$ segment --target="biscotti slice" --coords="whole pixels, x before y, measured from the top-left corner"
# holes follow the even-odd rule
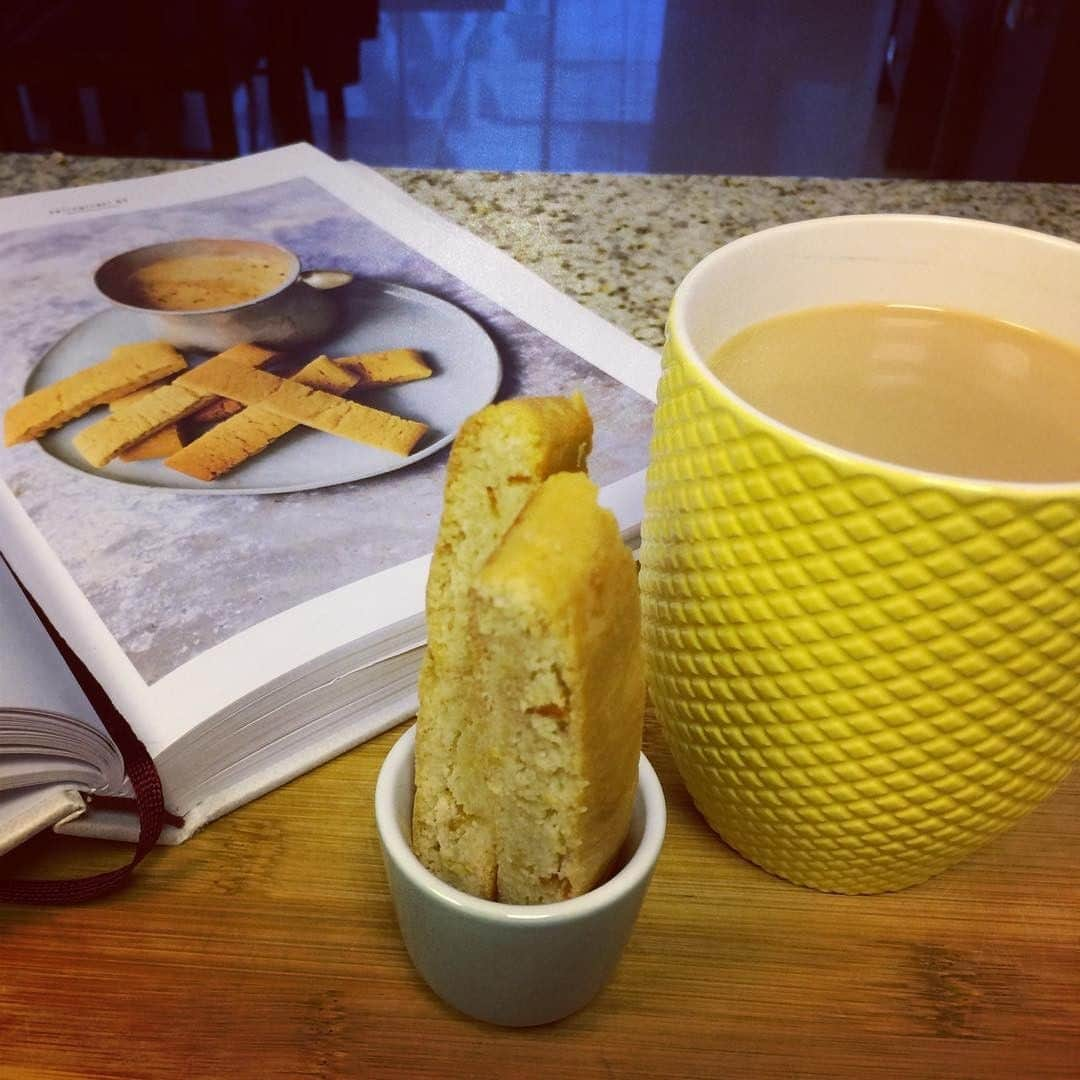
[[[305,386],[342,396],[356,388],[362,382],[362,376],[355,371],[342,366],[322,354],[308,363],[290,378]]]
[[[350,369],[361,376],[364,384],[381,385],[394,385],[429,378],[432,374],[431,368],[417,350],[401,348],[377,353],[358,354],[334,359],[337,364]]]
[[[256,404],[223,421],[168,457],[163,463],[168,467],[200,480],[211,481],[263,451],[278,439],[299,425]],[[292,379],[302,384],[338,394],[347,393],[361,381],[361,375],[336,365],[321,355],[294,374]]]
[[[178,426],[173,423],[160,431],[143,439],[117,455],[120,461],[129,462],[164,459],[182,449],[183,445]]]
[[[479,575],[474,587],[480,743],[485,749],[476,783],[489,783],[491,793],[482,808],[495,832],[498,901],[516,904],[547,903],[576,897],[596,886],[610,870],[627,834],[637,782],[645,693],[636,567],[612,514],[598,505],[596,486],[582,473],[561,473],[548,478],[529,501]]]
[[[255,405],[219,424],[168,457],[164,465],[200,480],[211,481],[260,453],[299,425],[294,421],[270,411],[259,405]],[[342,396],[357,388],[386,382],[404,382],[430,375],[430,368],[421,360],[421,370],[412,365],[407,373],[403,365],[388,367],[377,363],[385,354],[361,354],[332,361],[325,356],[317,357],[292,376],[292,380],[309,387]],[[370,359],[375,359],[377,364],[367,366]]]
[[[75,447],[91,465],[100,468],[124,451],[166,427],[194,413],[214,399],[213,395],[204,393],[187,385],[186,378],[190,371],[168,384],[161,386],[114,413],[90,425],[77,435],[73,441]],[[268,362],[275,354],[260,347],[244,344],[230,348],[207,361],[203,365],[222,363],[245,370],[254,370],[255,366]]]
[[[343,393],[355,386],[358,380],[343,378],[343,369],[339,364],[349,365],[354,361],[363,361],[364,354],[344,358],[340,361],[334,362],[323,356],[309,363],[306,368],[313,376],[313,381],[306,384],[334,393]],[[191,421],[202,424],[218,423],[240,412],[244,407],[242,403],[231,399],[216,397],[190,417]],[[323,378],[315,379],[312,366],[316,364],[322,365],[321,374]],[[224,355],[245,363],[245,356],[238,354],[230,353]],[[249,363],[253,367],[262,367],[257,363]],[[258,348],[250,345],[242,348]],[[424,377],[417,374],[414,378]],[[426,372],[430,376],[430,368]]]
[[[427,431],[427,425],[342,399],[332,394],[302,386],[293,381],[231,363],[218,364],[212,360],[184,375],[185,384],[205,392],[235,399],[249,406],[259,405],[284,418],[322,431],[406,456]]]
[[[420,353],[409,348],[384,352],[356,354],[331,359],[321,354],[289,378],[306,386],[342,396],[356,390],[364,390],[413,382],[429,378],[432,372]]]
[[[185,358],[170,345],[158,340],[116,346],[107,359],[30,394],[9,408],[5,415],[5,445],[10,445],[32,439],[83,415],[98,405],[105,404],[186,368]]]
[[[300,425],[295,421],[258,405],[253,405],[237,415],[230,417],[167,457],[164,465],[200,480],[212,481],[258,454]],[[411,381],[430,375],[430,368],[421,360],[422,369],[411,365],[409,372],[402,366],[368,365],[369,360],[382,358],[388,354],[361,354],[332,361],[326,356],[317,357],[292,376],[291,380],[311,388],[338,395],[344,395],[361,386]]]
[[[115,412],[144,398],[162,385],[166,385],[169,380],[160,380],[112,400],[108,404],[109,412]]]
[[[189,420],[194,423],[201,424],[217,423],[240,412],[244,407],[240,402],[218,397],[210,398],[208,403],[190,416]]]
[[[180,449],[183,445],[177,424],[171,425],[136,443],[118,455],[121,460],[128,462],[157,459],[161,459]],[[108,403],[109,412],[113,413],[145,397],[162,384],[158,382]]]
[[[194,423],[201,424],[217,423],[239,412],[244,406],[239,402],[229,399],[211,396],[205,404],[188,418]],[[241,343],[216,355],[252,367],[262,367],[277,354],[262,347],[249,343]]]
[[[205,401],[204,396],[178,385],[171,384],[159,388],[140,400],[92,424],[79,433],[73,441],[74,446],[91,465],[101,468],[122,451],[195,411]]]
[[[293,422],[261,408],[244,409],[244,411],[224,421],[166,458],[164,464],[169,468],[198,480],[211,481],[228,472],[261,452],[297,426]]]
[[[164,459],[181,450],[184,444],[178,424],[173,424],[120,452],[117,457],[126,462],[153,459]],[[241,403],[220,397],[211,397],[185,419],[191,423],[199,425],[217,423],[240,412],[244,407]],[[250,343],[241,343],[220,354],[253,367],[261,367],[278,354],[272,351]]]
[[[373,389],[384,386],[391,386],[425,379],[431,376],[431,369],[416,351],[403,349],[380,353],[355,354],[332,359],[323,355],[309,362],[292,379],[310,387],[341,395],[357,390]],[[400,362],[393,359],[396,354],[403,354]]]
[[[487,788],[477,784],[473,760],[482,750],[477,741],[474,668],[477,654],[469,636],[470,590],[479,572],[534,491],[552,473],[583,469],[591,446],[592,423],[580,393],[570,397],[519,398],[489,406],[468,419],[458,434],[449,457],[442,518],[428,576],[426,605],[428,644],[420,676],[420,704],[417,727],[412,844],[419,859],[443,880],[474,895],[490,898],[495,894],[495,837],[483,809]]]

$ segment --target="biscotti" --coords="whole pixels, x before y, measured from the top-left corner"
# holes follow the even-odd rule
[[[5,415],[5,445],[31,440],[82,415],[99,405],[105,404],[186,368],[185,358],[170,345],[159,340],[116,346],[107,359],[27,395],[8,409]]]
[[[171,383],[158,387],[119,410],[90,425],[75,437],[74,445],[88,462],[95,467],[102,467],[123,451],[200,409],[214,400],[214,395],[202,392],[189,386],[186,377],[194,372],[189,371]],[[244,344],[225,351],[205,362],[204,367],[221,363],[250,370],[269,361],[276,354],[260,347]]]
[[[476,716],[483,753],[474,758],[475,784],[487,784],[491,792],[483,807],[495,832],[496,899],[513,904],[548,903],[578,896],[594,887],[611,870],[628,831],[637,779],[645,693],[639,599],[634,558],[622,541],[614,515],[598,505],[596,486],[581,473],[559,473],[548,478],[526,505],[476,579],[473,609],[477,683],[480,691]]]
[[[225,419],[190,443],[171,454],[164,462],[167,467],[203,481],[211,481],[260,453],[297,426],[294,422],[256,405]],[[325,356],[320,356],[292,376],[295,381],[339,394],[348,392],[358,383],[359,377],[329,362]]]
[[[165,466],[200,480],[211,481],[260,453],[299,425],[294,421],[258,405],[254,405],[227,419],[166,458]],[[308,387],[339,395],[347,394],[359,386],[409,381],[430,376],[430,367],[411,350],[397,350],[410,354],[407,372],[401,365],[395,370],[383,365],[373,374],[369,360],[377,361],[388,354],[375,354],[351,356],[332,361],[325,356],[317,357],[291,376],[291,380]]]
[[[122,461],[131,462],[164,458],[182,447],[179,430],[176,424],[171,424],[156,433],[137,442],[117,455]],[[113,413],[145,397],[161,384],[155,383],[109,403],[109,412]]]
[[[531,496],[548,476],[558,472],[583,470],[591,446],[592,424],[581,395],[567,397],[514,399],[485,408],[464,423],[449,457],[443,510],[427,586],[427,649],[421,672],[416,748],[416,787],[412,837],[414,849],[423,863],[445,881],[477,896],[493,898],[496,886],[495,835],[483,806],[489,795],[486,785],[476,785],[477,770],[471,762],[482,751],[475,707],[475,650],[469,638],[470,591],[480,571]]]
[[[96,467],[102,467],[119,453],[181,419],[202,406],[205,396],[177,385],[171,384],[160,388],[136,402],[95,422],[75,436],[74,445],[87,462]]]
[[[202,424],[216,423],[237,413],[244,407],[241,403],[227,398],[211,397],[201,408],[191,414],[190,419],[193,423]],[[260,346],[249,343],[240,343],[216,355],[253,367],[264,367],[276,354]]]
[[[139,441],[116,456],[121,460],[128,463],[132,462],[163,459],[180,450],[183,445],[177,424],[171,424],[165,428]]]
[[[248,406],[258,405],[286,419],[357,442],[377,447],[404,456],[409,454],[428,429],[426,424],[367,407],[271,374],[229,362],[219,363],[215,358],[183,376],[183,385],[200,391],[237,400]]]
[[[363,384],[382,385],[394,385],[429,378],[433,372],[418,350],[401,348],[375,353],[359,354],[335,359],[336,363],[350,369],[360,376]]]

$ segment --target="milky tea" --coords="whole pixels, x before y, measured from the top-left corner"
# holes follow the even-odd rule
[[[777,316],[744,329],[726,341],[708,360],[708,366],[732,392],[766,415],[812,438],[880,461],[950,476],[1014,482],[1075,482],[1080,480],[1080,347],[989,317],[954,310],[873,303],[859,303],[806,309]]]
[[[175,255],[155,260],[131,272],[122,284],[119,299],[134,306],[165,311],[195,311],[229,307],[253,301],[284,286],[289,280],[289,266],[264,254],[219,253]]]

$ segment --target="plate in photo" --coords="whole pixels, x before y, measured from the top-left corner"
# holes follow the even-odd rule
[[[354,401],[427,424],[429,429],[412,453],[405,457],[308,428],[298,427],[261,453],[212,482],[200,481],[165,467],[161,461],[124,462],[117,459],[100,469],[89,465],[74,446],[76,434],[106,414],[102,407],[38,440],[44,451],[71,467],[91,475],[146,487],[214,494],[271,494],[314,489],[378,476],[408,466],[435,453],[450,442],[466,418],[495,399],[502,373],[497,348],[484,328],[462,309],[427,292],[391,282],[357,281],[333,291],[343,308],[339,331],[333,336],[289,352],[301,363],[322,354],[333,357],[398,348],[418,349],[434,372],[429,379],[353,394]],[[74,328],[45,354],[27,381],[27,394],[106,358],[114,346],[153,338],[146,316],[132,310],[112,309],[93,315]],[[194,366],[207,355],[188,352],[187,359]]]

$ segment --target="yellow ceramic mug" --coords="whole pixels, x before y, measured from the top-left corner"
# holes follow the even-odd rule
[[[1075,484],[978,481],[920,472],[838,450],[788,428],[742,402],[707,369],[703,361],[736,331],[780,313],[820,305],[873,300],[983,313],[1080,343],[1080,245],[1013,228],[947,218],[883,215],[811,221],[764,231],[729,244],[700,263],[677,290],[670,314],[649,474],[641,558],[650,690],[682,777],[708,822],[730,845],[772,873],[822,890],[858,893],[900,889],[939,873],[1021,817],[1056,786],[1080,752],[1080,461]]]

